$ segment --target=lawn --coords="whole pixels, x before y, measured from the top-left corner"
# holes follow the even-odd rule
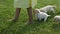
[[[37,6],[34,8],[32,9],[39,8],[40,8],[47,5],[53,5],[57,7],[55,12],[57,13],[55,15],[51,14],[53,15],[45,22],[40,22],[36,21],[36,18],[34,17],[34,23],[30,24],[32,25],[25,24],[28,19],[28,17],[26,9],[22,9],[20,15],[20,16],[17,22],[13,22],[9,21],[8,20],[13,18],[15,13],[15,9],[13,5],[14,1],[12,0],[0,0],[0,34],[60,34],[60,23],[56,22],[54,22],[53,17],[56,15],[60,15],[60,0],[38,0]],[[34,16],[34,14],[32,15]]]

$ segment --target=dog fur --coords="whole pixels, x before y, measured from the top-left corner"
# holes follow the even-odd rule
[[[44,19],[44,23],[50,15],[49,15],[46,13],[42,12],[38,9],[35,9],[38,11],[35,11],[35,16],[36,14],[37,20],[38,18],[40,22],[42,19]]]

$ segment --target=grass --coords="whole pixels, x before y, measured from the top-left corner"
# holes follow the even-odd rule
[[[8,20],[13,18],[15,13],[15,8],[13,6],[13,0],[0,0],[0,34],[60,34],[60,23],[56,22],[53,21],[53,16],[50,16],[52,17],[48,19],[47,22],[40,22],[36,21],[35,16],[34,19],[34,23],[30,25],[26,24],[28,25],[25,24],[28,19],[28,17],[26,9],[22,9],[20,16],[20,17],[17,22],[9,22]],[[59,5],[60,1],[60,0],[38,0],[37,6],[33,9],[38,8],[40,8],[47,5],[53,5],[57,6],[56,13],[55,15],[60,15],[60,3]]]

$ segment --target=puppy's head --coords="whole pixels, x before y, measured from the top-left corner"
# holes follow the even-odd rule
[[[56,6],[53,6],[54,9],[56,9]]]
[[[39,9],[35,9],[34,11],[33,9],[33,13],[37,14],[38,12],[39,14]]]

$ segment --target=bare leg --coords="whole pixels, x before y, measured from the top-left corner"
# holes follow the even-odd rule
[[[16,13],[14,19],[11,20],[15,22],[18,20],[21,9],[22,8],[16,8]]]
[[[29,18],[28,24],[31,24],[33,21],[32,11],[32,7],[28,7],[30,8],[27,8],[27,10]]]

